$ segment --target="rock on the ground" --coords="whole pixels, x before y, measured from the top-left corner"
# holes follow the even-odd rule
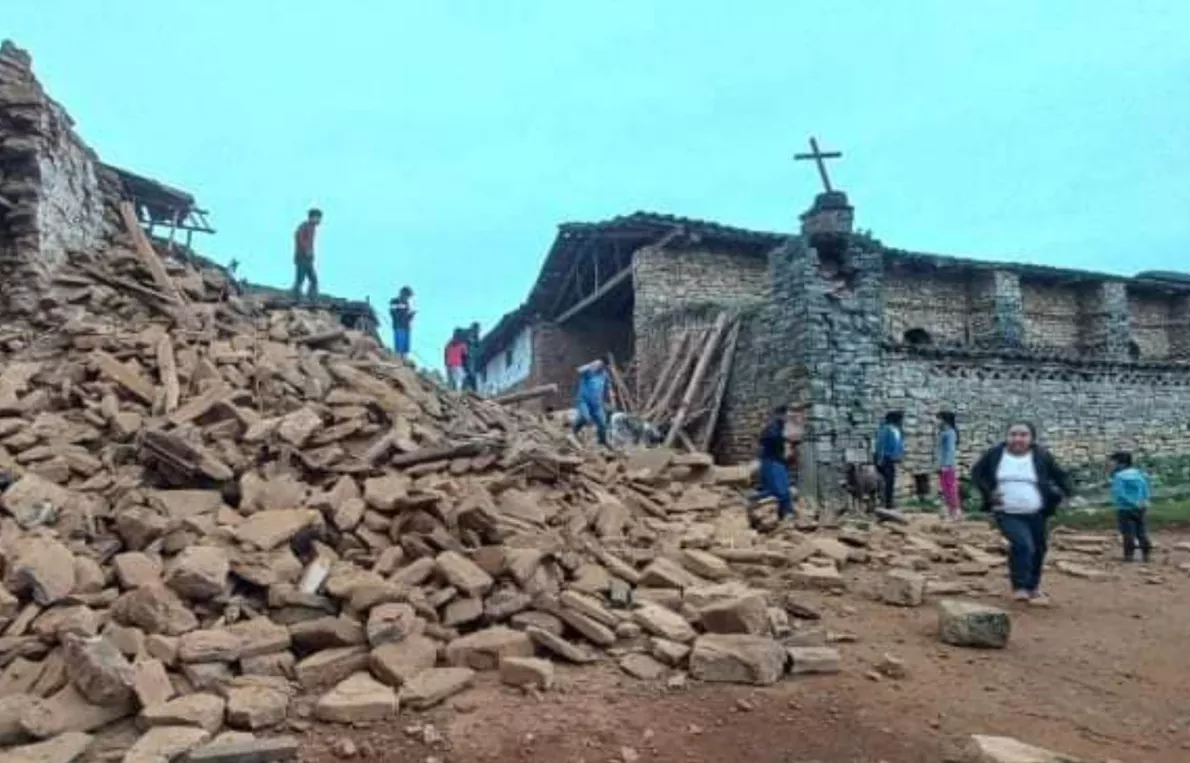
[[[226,718],[228,725],[238,729],[255,730],[274,726],[284,721],[289,706],[289,694],[282,688],[262,685],[233,687],[227,690]]]
[[[366,672],[359,672],[350,676],[319,698],[315,706],[315,716],[321,721],[344,723],[353,723],[384,720],[396,714],[398,706],[397,695],[392,688],[379,682]]]
[[[151,658],[142,658],[133,664],[133,689],[140,706],[146,707],[166,702],[174,696],[175,690],[166,671],[165,665],[159,660]]]
[[[826,674],[839,672],[841,659],[838,650],[828,647],[791,647],[788,651],[791,663],[790,668],[790,673],[795,675],[812,674]]]
[[[447,661],[453,666],[463,666],[482,671],[497,669],[501,658],[508,657],[530,657],[534,655],[533,643],[526,633],[501,626],[495,626],[453,640],[447,646],[445,652]]]
[[[534,687],[546,691],[552,687],[554,679],[554,667],[552,662],[544,659],[528,657],[506,657],[501,660],[499,668],[499,676],[501,681],[506,684],[519,687]]]
[[[111,641],[103,637],[85,638],[71,635],[66,641],[63,653],[67,673],[76,689],[89,701],[97,705],[124,704],[132,700],[135,675],[133,667]]]
[[[296,758],[300,743],[296,737],[290,736],[255,739],[231,739],[224,734],[210,743],[192,750],[188,756],[187,763],[278,763]]]
[[[712,553],[698,549],[688,548],[682,551],[681,558],[682,565],[688,570],[694,574],[709,580],[719,581],[728,578],[731,574],[731,570],[727,562]]]
[[[654,658],[671,667],[678,667],[686,660],[690,653],[691,649],[689,645],[662,638],[653,638],[650,642],[650,652]]]
[[[273,509],[255,513],[235,528],[235,534],[240,541],[265,551],[270,550],[291,539],[302,529],[319,521],[322,517],[317,511],[308,509]]]
[[[376,677],[390,686],[398,688],[422,671],[435,666],[438,649],[436,642],[422,635],[414,635],[400,642],[383,644],[372,651],[369,658],[370,669]]]
[[[436,559],[437,568],[440,575],[453,586],[466,594],[474,597],[481,596],[491,588],[494,582],[491,576],[468,558],[454,551],[443,551]]]
[[[295,668],[296,677],[304,688],[332,685],[341,681],[353,673],[366,669],[369,658],[369,652],[363,647],[344,647],[340,648],[324,650],[313,654],[300,661]]]
[[[710,634],[697,637],[690,655],[690,672],[693,677],[705,681],[765,685],[773,684],[783,675],[787,658],[786,650],[780,643],[765,637],[743,634]]]
[[[973,735],[969,741],[966,752],[967,758],[963,763],[1083,763],[1083,761],[1067,755],[1031,745],[1009,737]]]
[[[7,585],[15,593],[29,592],[35,602],[43,606],[49,606],[69,595],[75,585],[74,557],[66,546],[50,538],[35,536],[24,538],[16,547],[16,555],[9,572]]]
[[[178,597],[174,592],[160,584],[150,584],[125,593],[118,598],[111,608],[112,617],[120,624],[139,628],[149,635],[160,634],[171,636],[179,636],[198,627],[197,617]]]
[[[98,705],[88,702],[71,683],[46,699],[34,699],[21,714],[21,727],[30,735],[36,738],[43,739],[68,731],[91,731],[132,714],[134,710],[134,702]]]
[[[957,646],[985,648],[1003,648],[1007,645],[1011,631],[1010,615],[1007,611],[991,606],[958,600],[949,599],[938,602],[940,639],[945,643]]]
[[[633,612],[633,619],[646,632],[654,636],[681,643],[688,643],[694,640],[697,634],[692,626],[679,614],[661,605],[650,602],[646,602]]]
[[[901,569],[893,569],[886,573],[883,580],[881,591],[881,598],[885,603],[897,606],[915,607],[923,604],[926,586],[926,578],[919,573]]]
[[[0,757],[5,763],[71,763],[82,758],[93,738],[89,735],[79,732],[66,732],[48,740],[7,749]]]
[[[632,653],[625,656],[619,660],[619,666],[623,671],[636,678],[644,680],[655,680],[663,676],[667,671],[666,666],[650,656],[637,653]]]
[[[168,586],[184,598],[199,601],[211,599],[221,594],[226,586],[230,566],[227,553],[221,548],[210,546],[190,546],[176,556],[166,580]]]
[[[743,633],[757,635],[769,635],[769,619],[766,602],[760,593],[753,593],[745,596],[734,597],[712,603],[699,610],[699,618],[705,632],[722,634]]]
[[[405,683],[400,692],[400,704],[415,710],[425,709],[439,703],[470,686],[474,679],[475,671],[465,667],[444,667],[442,668],[431,668],[421,672]]]
[[[367,621],[366,632],[368,643],[374,648],[387,643],[400,642],[420,633],[426,624],[416,613],[411,605],[404,603],[387,603],[372,608]]]
[[[178,726],[187,725],[202,728],[213,734],[222,727],[226,702],[222,697],[209,693],[196,693],[177,698],[169,701],[145,707],[140,714],[140,721],[145,727],[164,726]]]
[[[122,763],[170,763],[179,758],[185,753],[206,741],[210,735],[205,729],[192,726],[158,726],[150,729],[135,742],[122,759]]]
[[[597,659],[596,655],[583,646],[570,642],[552,631],[535,626],[528,626],[525,633],[530,637],[533,643],[539,646],[544,650],[575,664],[584,664],[593,662]]]
[[[219,662],[230,663],[239,659],[241,639],[232,631],[225,629],[210,629],[208,630],[195,630],[184,634],[179,638],[177,657],[182,663],[200,663]]]

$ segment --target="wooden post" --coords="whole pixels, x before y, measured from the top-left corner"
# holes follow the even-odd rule
[[[683,423],[703,378],[707,371],[717,346],[725,333],[729,321],[727,313],[723,312],[717,317],[706,343],[698,360],[678,409],[672,421],[664,443],[668,447],[672,446],[680,431]]]
[[[491,401],[498,404],[507,405],[556,393],[559,390],[557,384],[548,384],[491,398]]]
[[[156,349],[159,376],[164,392],[163,406],[165,415],[171,414],[178,408],[180,397],[180,387],[177,372],[174,349],[169,334],[165,333],[161,336]]]
[[[732,369],[734,356],[741,327],[740,320],[736,319],[733,323],[721,356],[717,382],[711,403],[711,409],[698,444],[700,449],[709,452]]]
[[[672,348],[661,371],[656,380],[643,408],[645,412],[649,412],[657,402],[661,391],[667,382],[675,366],[685,349],[690,337],[689,333],[684,332],[679,340]],[[638,367],[638,382],[641,381]]]
[[[683,380],[687,375],[698,354],[698,348],[705,339],[707,334],[706,330],[697,330],[690,338],[680,361],[670,373],[668,378],[661,381],[664,385],[664,392],[656,404],[647,414],[647,418],[654,423],[660,423],[659,417],[663,416],[669,408]]]

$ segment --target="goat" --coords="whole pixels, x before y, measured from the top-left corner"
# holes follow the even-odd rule
[[[877,505],[883,484],[883,479],[874,465],[865,463],[848,463],[846,469],[845,478],[842,486],[851,499],[851,507],[862,508],[869,514],[874,513]]]

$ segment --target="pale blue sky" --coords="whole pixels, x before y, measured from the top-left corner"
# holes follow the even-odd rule
[[[327,213],[318,246],[323,291],[384,304],[403,282],[417,290],[414,354],[436,364],[450,328],[478,319],[486,327],[524,299],[559,221],[596,219],[646,209],[771,230],[791,230],[818,187],[813,168],[789,160],[811,133],[846,154],[832,174],[857,207],[857,223],[895,247],[1131,273],[1143,269],[1189,269],[1190,219],[1190,2],[1073,0],[753,2],[520,0],[516,2],[276,1],[0,0],[0,32],[30,50],[44,86],[75,116],[80,132],[104,159],[191,190],[210,211],[219,234],[200,240],[200,249],[222,261],[237,258],[248,278],[280,285],[291,279],[291,235],[306,208],[315,203]]]

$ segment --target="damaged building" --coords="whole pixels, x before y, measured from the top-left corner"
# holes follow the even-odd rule
[[[965,466],[998,437],[1010,416],[1037,421],[1044,441],[1067,463],[1099,470],[1108,453],[1124,447],[1149,456],[1190,454],[1190,280],[1180,274],[1156,273],[1127,277],[1029,264],[990,262],[896,249],[853,229],[854,211],[843,192],[831,191],[818,195],[795,235],[751,230],[666,215],[638,213],[599,223],[562,224],[525,303],[505,316],[483,340],[484,386],[492,394],[555,382],[560,391],[546,404],[568,406],[577,366],[595,357],[613,357],[637,390],[651,389],[683,334],[702,332],[725,309],[739,317],[740,329],[711,449],[724,462],[752,458],[757,433],[774,404],[791,403],[805,418],[806,437],[800,452],[803,489],[812,499],[837,494],[848,462],[868,461],[874,432],[885,411],[905,410],[907,454],[901,491],[926,493],[934,473],[935,413],[956,410],[963,433],[960,458]]]
[[[214,233],[206,214],[190,193],[125,169],[103,163],[75,132],[73,120],[62,106],[48,96],[34,75],[30,55],[7,40],[0,47],[0,267],[5,271],[5,286],[0,292],[0,317],[5,332],[42,328],[60,321],[67,306],[54,299],[55,279],[72,254],[104,251],[134,225],[142,229],[156,248],[178,259],[196,258],[205,266],[219,268],[231,293],[271,307],[284,308],[294,304],[288,292],[236,279],[232,270],[204,259],[191,249],[193,235]],[[316,308],[333,312],[345,326],[375,333],[378,321],[369,303],[323,296]]]

